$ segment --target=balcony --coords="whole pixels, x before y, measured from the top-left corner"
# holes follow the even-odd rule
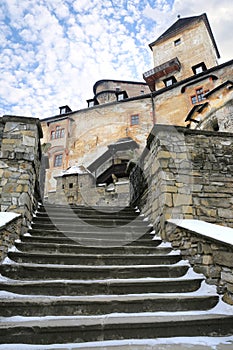
[[[144,73],[143,76],[144,79],[152,91],[156,90],[155,89],[155,81],[163,77],[166,77],[167,75],[180,70],[181,66],[181,65],[177,57],[175,58],[170,60]]]

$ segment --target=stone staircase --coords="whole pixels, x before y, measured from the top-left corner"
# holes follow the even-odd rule
[[[18,344],[24,344],[25,349],[27,344],[37,344],[37,349],[60,349],[57,344],[74,344],[66,349],[89,349],[88,342],[95,342],[96,346],[92,345],[91,349],[111,349],[103,345],[108,341],[119,341],[130,339],[152,339],[177,337],[226,336],[233,334],[233,307],[228,306],[222,302],[212,286],[207,286],[202,275],[195,274],[187,261],[182,261],[179,252],[173,251],[170,245],[161,241],[143,216],[132,208],[93,208],[41,205],[34,218],[31,228],[15,244],[15,248],[8,251],[8,257],[0,267],[1,276],[0,285],[1,289],[0,298],[0,344],[12,345],[12,349],[17,348]]]

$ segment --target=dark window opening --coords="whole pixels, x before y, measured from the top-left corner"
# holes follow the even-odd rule
[[[69,183],[69,188],[73,188],[73,183]]]
[[[174,46],[177,46],[181,44],[181,38],[178,38],[178,39],[174,41]]]

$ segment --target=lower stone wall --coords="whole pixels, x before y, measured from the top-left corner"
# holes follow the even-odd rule
[[[130,199],[129,198],[129,181],[123,182],[117,182],[113,184],[97,187],[93,186],[80,188],[76,191],[75,196],[71,196],[72,192],[67,193],[63,190],[58,192],[48,192],[48,198],[45,198],[45,203],[58,204],[71,204],[91,206],[105,206],[124,207],[129,206]]]
[[[194,231],[175,226],[173,224],[167,223],[166,228],[163,232],[162,237],[165,241],[171,242],[173,248],[180,250],[183,258],[189,260],[190,264],[192,265],[195,272],[204,274],[206,278],[207,283],[216,285],[218,293],[223,295],[223,300],[227,303],[233,305],[233,246],[218,242],[215,241],[202,236]]]
[[[149,136],[146,147],[137,166],[131,171],[130,178],[132,184],[131,189],[131,199],[137,199],[131,204],[138,205],[144,214],[148,216],[156,231],[161,233],[164,227],[166,220],[171,218],[190,219],[198,219],[233,227],[233,135],[232,133],[216,132],[196,130],[190,130],[186,128],[161,125],[156,125]],[[140,173],[140,176],[135,176],[135,172]]]
[[[6,256],[9,249],[9,248],[13,246],[16,239],[20,237],[22,221],[22,217],[18,216],[11,220],[11,221],[0,227],[0,261],[1,263]]]

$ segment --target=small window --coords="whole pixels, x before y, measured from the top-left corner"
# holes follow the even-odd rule
[[[205,64],[206,63],[203,62],[199,63],[199,64],[192,67],[193,72],[194,74],[198,74],[206,70],[207,69]]]
[[[65,187],[64,183],[63,185],[62,183],[62,189],[66,188]]]
[[[139,123],[139,115],[132,115],[131,118],[131,125],[138,125]]]
[[[176,78],[173,76],[171,77],[170,77],[164,80],[164,83],[166,87],[168,87],[172,85],[176,82],[177,82]]]
[[[88,107],[93,107],[94,105],[94,100],[92,100],[88,102]]]
[[[66,107],[62,107],[60,110],[60,114],[65,114],[66,112]]]
[[[181,38],[178,38],[178,39],[174,41],[174,46],[177,46],[181,44]]]
[[[69,188],[73,188],[73,183],[69,183]]]
[[[204,94],[209,91],[207,90],[204,91],[202,87],[201,87],[195,90],[195,94],[191,96],[191,100],[192,104],[195,104],[204,100],[205,100]]]
[[[57,154],[59,155],[55,155],[54,162],[54,167],[58,167],[62,165],[62,161],[63,155],[61,154]]]
[[[120,93],[119,95],[118,93],[118,101],[120,101],[124,99],[124,93]]]

